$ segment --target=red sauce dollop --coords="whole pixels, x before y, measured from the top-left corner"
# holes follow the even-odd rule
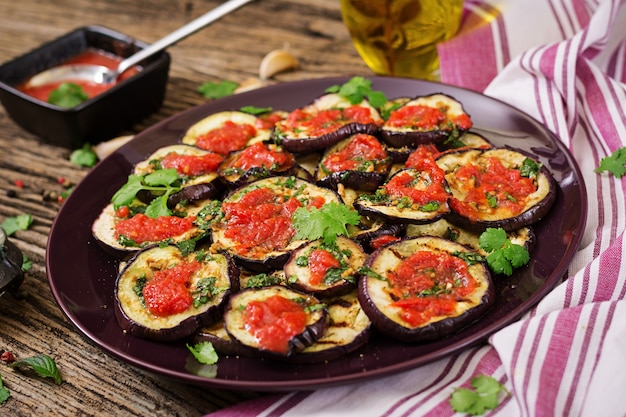
[[[338,172],[350,170],[368,171],[373,172],[377,161],[379,163],[387,158],[387,154],[381,143],[373,136],[365,134],[358,134],[353,136],[344,148],[332,154],[324,160],[324,168],[331,172]]]
[[[335,258],[331,252],[323,249],[315,249],[308,255],[308,266],[310,273],[310,284],[316,286],[321,284],[327,271],[332,268],[339,268],[341,265],[339,261]]]
[[[468,271],[466,262],[459,258],[443,252],[437,253],[430,251],[419,251],[406,259],[392,272],[387,275],[392,286],[390,291],[397,301],[391,304],[402,309],[402,319],[413,327],[417,327],[438,316],[447,315],[454,312],[457,301],[464,298],[475,290],[476,282]]]
[[[441,109],[422,105],[408,105],[391,112],[389,119],[385,123],[391,127],[400,128],[411,128],[421,130],[428,130],[440,128],[443,129],[448,129],[447,124],[451,122],[461,129],[466,130],[472,127],[472,122],[469,116],[465,113],[449,118]]]
[[[120,75],[116,83],[105,85],[83,80],[66,80],[48,83],[37,87],[29,87],[27,82],[18,87],[19,90],[41,101],[47,102],[51,92],[59,87],[60,84],[70,82],[81,86],[85,93],[91,98],[109,89],[116,84],[133,75],[141,70],[137,67],[132,67]],[[120,57],[104,51],[91,48],[89,48],[69,59],[61,65],[76,64],[87,64],[100,65],[112,69],[116,68],[123,59]]]
[[[383,186],[388,195],[396,198],[409,197],[416,205],[424,205],[431,202],[445,203],[450,196],[444,187],[444,173],[440,168],[435,165],[428,170],[421,170],[417,176],[409,171],[400,172],[394,176]]]
[[[244,149],[232,165],[233,168],[238,168],[245,171],[255,167],[263,167],[274,170],[293,165],[294,159],[291,154],[274,150],[268,145],[258,142]]]
[[[303,109],[297,109],[291,112],[284,121],[280,123],[290,129],[294,129],[305,130],[309,137],[314,137],[323,135],[334,131],[343,126],[351,123],[370,124],[381,124],[373,118],[369,109],[358,105],[354,105],[343,109],[333,109],[323,110],[316,112],[308,112]]]
[[[163,270],[156,271],[153,276],[145,285],[142,292],[147,307],[150,312],[157,316],[163,317],[183,312],[189,309],[193,303],[193,299],[188,289],[191,276],[200,268],[200,263],[196,261],[188,263],[182,263]]]
[[[184,218],[173,216],[161,216],[157,218],[152,218],[138,212],[134,217],[118,221],[115,226],[115,232],[118,237],[123,236],[139,244],[147,242],[155,242],[159,241],[183,234],[193,228],[194,216]]]
[[[222,155],[227,155],[229,152],[242,149],[246,146],[247,142],[257,134],[257,129],[253,126],[249,124],[238,124],[231,121],[226,121],[218,128],[212,130],[198,137],[195,145],[202,149],[212,151]]]
[[[528,196],[538,189],[532,178],[522,176],[520,170],[506,168],[498,158],[488,158],[485,165],[468,164],[460,168],[455,172],[455,176],[461,184],[465,185],[464,190],[466,196],[463,201],[451,199],[450,203],[451,207],[460,214],[472,220],[480,220],[483,213],[490,213],[497,210],[504,214],[508,212],[508,216],[513,216],[521,213],[525,207]]]
[[[213,172],[215,172],[220,163],[224,160],[223,156],[213,152],[202,155],[186,155],[174,153],[171,153],[165,156],[161,161],[161,166],[166,169],[171,168],[176,169],[178,173],[188,176],[197,176]]]
[[[253,301],[246,305],[244,313],[245,329],[256,338],[261,348],[274,352],[285,353],[289,352],[289,341],[295,336],[301,333],[305,330],[307,321],[307,315],[304,310],[303,306],[294,301],[278,295],[274,295],[262,301]]]
[[[226,224],[225,236],[237,243],[235,250],[241,254],[260,257],[265,253],[276,250],[281,250],[287,246],[295,233],[291,222],[292,214],[301,204],[296,198],[286,198],[276,195],[270,188],[258,188],[247,193],[237,202],[223,202],[222,209],[225,215],[224,220]]]

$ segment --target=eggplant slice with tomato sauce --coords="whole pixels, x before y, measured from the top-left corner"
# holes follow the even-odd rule
[[[508,232],[536,223],[548,213],[556,200],[556,183],[548,169],[527,155],[511,149],[501,148],[495,148],[486,150],[469,150],[446,153],[436,159],[436,163],[445,173],[446,180],[453,195],[449,202],[450,212],[447,218],[450,222],[470,231],[481,232],[489,228],[501,228]]]
[[[470,117],[465,111],[461,103],[449,95],[439,93],[430,95],[417,97],[390,111],[389,116],[380,130],[382,140],[393,148],[401,148],[405,147],[414,148],[421,144],[431,143],[436,144],[441,143],[450,138],[457,138],[472,127],[472,122]]]
[[[137,337],[160,341],[170,341],[182,339],[221,319],[227,301],[231,294],[239,291],[239,271],[228,255],[201,251],[184,254],[174,245],[160,246],[156,245],[144,249],[136,254],[125,266],[118,275],[115,292],[115,307],[116,317],[120,325],[125,332]]]
[[[356,190],[367,191],[373,191],[386,180],[391,164],[391,160],[382,144],[375,136],[364,134],[355,134],[328,148],[318,165],[316,172],[316,183],[329,188],[337,189],[338,183]]]
[[[294,175],[296,172],[296,165],[294,155],[273,144],[269,143],[258,142],[241,150],[230,152],[217,169],[218,176],[230,187],[235,188],[257,180],[273,176],[284,175]]]
[[[482,316],[495,302],[495,290],[489,270],[483,263],[466,261],[474,252],[462,245],[437,237],[419,237],[402,240],[382,247],[368,256],[359,284],[358,295],[361,306],[372,322],[373,326],[382,333],[404,342],[417,342],[437,340],[450,335]]]
[[[331,93],[317,98],[314,102],[304,107],[293,111],[283,120],[277,122],[272,133],[272,138],[277,144],[281,144],[285,150],[296,153],[305,153],[325,149],[350,136],[357,133],[376,134],[383,123],[383,120],[377,110],[365,99],[355,105],[339,94]]]
[[[240,266],[255,272],[266,272],[282,268],[293,250],[306,242],[302,240],[293,240],[295,230],[292,225],[292,215],[298,207],[318,206],[332,202],[341,203],[341,198],[333,191],[294,177],[271,177],[251,183],[236,190],[224,199],[222,205],[222,218],[212,224],[212,238],[214,246],[229,252]]]
[[[310,242],[292,252],[291,256],[284,266],[284,271],[289,286],[314,295],[319,298],[328,298],[347,294],[356,288],[357,274],[358,269],[363,265],[366,255],[361,246],[356,242],[343,236],[338,236],[336,242],[330,245],[324,244],[321,239]]]
[[[224,316],[225,328],[231,338],[238,343],[256,350],[261,355],[276,358],[287,358],[299,352],[312,345],[324,335],[328,326],[328,313],[324,305],[311,295],[278,285],[266,287],[241,290],[230,298]]]

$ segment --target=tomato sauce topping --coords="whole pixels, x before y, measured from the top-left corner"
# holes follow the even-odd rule
[[[232,165],[232,168],[238,168],[245,171],[255,167],[263,167],[274,170],[289,166],[294,164],[294,157],[289,153],[287,153],[273,149],[268,145],[258,142],[244,149],[238,156]]]
[[[295,336],[301,333],[305,330],[308,318],[303,306],[294,301],[278,295],[274,295],[262,301],[252,301],[246,305],[244,313],[245,329],[256,338],[261,348],[274,352],[285,353],[289,352],[289,341]]]
[[[227,155],[229,152],[242,149],[246,146],[247,142],[257,134],[257,129],[253,126],[249,124],[238,124],[231,121],[226,121],[218,128],[209,131],[198,137],[195,145],[202,149],[212,151],[222,155]]]
[[[438,168],[436,164],[435,159],[440,155],[440,151],[432,144],[427,144],[425,145],[420,145],[410,154],[405,163],[405,167],[421,170],[427,170],[434,169],[435,165]]]
[[[147,307],[150,312],[157,316],[163,317],[183,312],[189,309],[193,303],[193,299],[189,291],[189,284],[191,276],[201,267],[200,263],[196,261],[187,263],[183,263],[161,270],[156,271],[153,276],[145,285],[142,292]]]
[[[332,268],[341,268],[341,263],[334,256],[331,252],[323,249],[315,249],[308,255],[308,266],[310,273],[310,278],[309,283],[316,286],[322,284],[327,271]]]
[[[166,169],[171,168],[176,169],[179,174],[189,176],[197,176],[213,172],[215,172],[218,166],[224,159],[222,155],[210,152],[204,155],[186,155],[174,153],[171,153],[165,156],[161,161],[161,166]]]
[[[274,127],[276,123],[283,119],[283,115],[279,112],[273,112],[265,114],[259,115],[255,127],[258,129],[270,129]]]
[[[351,123],[370,124],[380,124],[380,122],[374,119],[371,114],[370,109],[358,105],[354,105],[343,109],[330,109],[313,112],[308,112],[303,109],[297,109],[291,112],[284,121],[279,123],[290,130],[305,131],[309,137],[314,137],[323,135],[334,131],[341,127]]]
[[[396,110],[392,111],[386,125],[397,128],[408,128],[422,130],[444,129],[448,131],[450,122],[455,125],[460,129],[467,130],[472,127],[472,122],[469,116],[464,113],[456,116],[448,117],[445,112],[438,108],[422,105],[406,105]]]
[[[403,197],[409,197],[413,203],[421,206],[431,202],[446,203],[450,195],[444,187],[444,172],[436,165],[427,170],[417,171],[416,170],[399,172],[384,185],[385,190],[389,196],[399,199]]]
[[[498,158],[487,158],[484,164],[469,164],[459,168],[454,174],[459,185],[463,186],[462,190],[465,195],[463,201],[456,199],[451,199],[450,204],[458,213],[472,220],[480,220],[483,214],[499,212],[505,217],[518,215],[524,210],[529,195],[536,191],[537,187],[533,179],[521,176],[520,169],[506,168]]]
[[[285,249],[296,232],[293,228],[291,219],[294,211],[302,205],[296,198],[286,198],[278,195],[269,188],[259,188],[246,193],[238,202],[223,202],[222,209],[225,215],[224,220],[226,224],[225,236],[238,244],[234,249],[239,253],[253,257],[257,256],[261,257],[268,252]]]
[[[454,312],[458,300],[461,300],[475,291],[476,282],[469,272],[465,261],[459,258],[443,252],[437,253],[430,251],[419,251],[405,259],[393,272],[388,273],[388,278],[391,285],[390,291],[394,299],[399,300],[392,303],[393,306],[401,308],[402,319],[413,327],[417,327],[426,323],[436,317],[448,315]]]
[[[34,87],[29,86],[27,81],[24,85],[19,86],[18,89],[36,99],[47,102],[51,92],[56,89],[63,83],[72,83],[80,86],[87,95],[91,98],[111,88],[116,83],[106,84],[100,84],[78,79],[72,80],[71,79],[48,83]],[[98,49],[89,48],[70,58],[61,65],[74,64],[91,64],[104,66],[111,69],[115,69],[122,60],[122,58]],[[139,72],[139,67],[132,67],[119,76],[117,83]]]
[[[149,217],[141,213],[139,213],[130,218],[121,220],[115,224],[115,232],[118,237],[122,236],[131,240],[138,244],[161,241],[173,237],[180,235],[190,230],[194,227],[194,216],[184,218],[173,216],[162,216],[155,218]]]
[[[387,154],[381,143],[373,136],[365,134],[357,134],[352,137],[344,148],[328,156],[323,162],[324,168],[330,172],[338,172],[350,170],[355,171],[363,171],[374,172],[387,158]]]

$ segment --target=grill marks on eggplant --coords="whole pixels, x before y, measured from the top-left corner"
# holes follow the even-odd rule
[[[468,181],[454,176],[462,166],[500,157],[507,168],[520,169],[527,157],[510,149],[496,149],[482,136],[469,130],[472,121],[459,101],[442,94],[392,100],[380,113],[365,100],[355,105],[335,94],[327,94],[290,113],[276,112],[260,117],[237,111],[226,111],[207,116],[186,130],[180,144],[161,148],[134,167],[134,174],[143,175],[157,170],[168,155],[213,155],[220,165],[211,173],[184,176],[182,190],[168,198],[168,205],[178,217],[196,216],[193,232],[164,240],[170,244],[207,238],[210,252],[229,260],[229,288],[210,302],[213,306],[176,323],[181,313],[162,318],[143,307],[136,319],[127,314],[122,305],[138,306],[137,284],[141,262],[156,270],[192,258],[203,251],[183,255],[172,245],[154,249],[151,242],[135,246],[122,246],[113,232],[118,219],[110,205],[93,224],[94,236],[108,247],[137,253],[128,264],[121,263],[118,279],[122,289],[116,293],[119,323],[129,334],[159,340],[175,340],[192,335],[194,341],[211,341],[219,354],[267,357],[295,363],[312,363],[335,359],[364,346],[373,332],[405,342],[416,343],[444,338],[477,319],[493,304],[494,292],[489,272],[482,263],[465,266],[472,279],[457,271],[439,270],[436,275],[457,275],[474,283],[473,291],[460,295],[454,291],[456,281],[442,281],[419,291],[404,283],[393,282],[404,262],[436,255],[439,264],[458,265],[457,253],[484,253],[478,244],[479,233],[487,227],[503,227],[512,241],[531,250],[535,240],[531,225],[545,215],[554,201],[556,184],[545,167],[540,167],[532,181],[539,185],[521,214],[503,217],[496,209],[471,218],[459,209]],[[327,250],[320,242],[294,241],[290,215],[298,206],[318,206],[334,200],[359,210],[361,224],[348,227],[349,237],[339,236],[331,257],[315,252]],[[279,349],[270,347],[246,330],[244,313],[248,305],[258,313],[292,303],[305,306],[306,324]],[[257,162],[244,168],[236,163],[247,150],[261,149],[287,156],[287,164]],[[420,302],[440,311],[419,324]],[[324,274],[311,280],[310,258]],[[147,205],[154,196],[139,193],[136,204]],[[385,123],[380,114],[393,115]]]

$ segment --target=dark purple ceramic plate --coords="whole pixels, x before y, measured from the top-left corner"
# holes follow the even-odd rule
[[[487,315],[461,331],[437,342],[408,345],[375,336],[364,348],[339,360],[311,365],[293,365],[254,358],[221,358],[215,367],[195,368],[184,342],[166,344],[142,340],[123,333],[114,318],[113,299],[117,260],[105,253],[91,237],[91,224],[118,188],[124,184],[133,165],[161,146],[177,143],[186,129],[201,118],[218,111],[237,109],[249,105],[288,110],[304,105],[323,93],[328,86],[345,83],[349,78],[321,79],[282,84],[229,97],[190,109],[148,129],[96,166],[76,188],[64,204],[51,230],[47,252],[47,273],[52,292],[62,310],[84,335],[103,350],[134,366],[188,382],[218,388],[269,391],[309,389],[371,379],[417,367],[485,340],[490,334],[516,320],[533,306],[561,280],[580,242],[586,220],[587,197],[579,169],[568,151],[555,136],[529,116],[501,102],[471,91],[424,81],[373,77],[373,89],[384,91],[389,98],[422,95],[441,92],[451,95],[462,102],[475,123],[475,130],[483,134],[496,145],[507,145],[530,152],[549,168],[559,185],[556,203],[550,214],[535,227],[538,242],[529,265],[516,271],[513,276],[497,280],[497,304]]]

